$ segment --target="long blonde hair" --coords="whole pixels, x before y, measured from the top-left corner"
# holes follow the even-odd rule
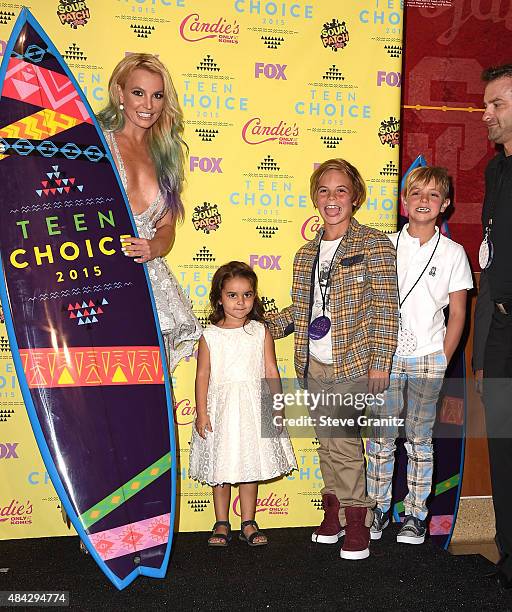
[[[124,115],[120,108],[119,86],[123,88],[130,74],[136,69],[142,69],[161,75],[164,87],[163,110],[158,120],[149,128],[148,141],[149,148],[155,167],[160,187],[165,194],[166,203],[174,218],[182,221],[184,214],[184,210],[180,195],[182,190],[184,178],[185,152],[188,148],[182,137],[184,129],[184,120],[178,97],[169,72],[162,62],[154,55],[143,53],[134,53],[128,55],[120,61],[114,69],[110,78],[108,87],[109,99],[107,106],[98,113],[97,118],[102,128],[111,131],[120,131],[125,125]]]

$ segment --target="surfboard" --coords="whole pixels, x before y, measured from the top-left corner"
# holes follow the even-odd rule
[[[121,236],[136,235],[130,208],[109,150],[89,104],[55,46],[28,10],[24,8],[17,19],[0,67],[0,171],[3,178],[0,205],[0,293],[12,353],[23,396],[35,437],[51,480],[74,527],[101,569],[116,587],[122,590],[139,575],[164,578],[168,564],[173,534],[176,492],[176,452],[171,398],[164,348],[146,268],[121,253]]]
[[[443,386],[437,408],[437,417],[433,434],[434,458],[433,485],[427,504],[430,513],[427,518],[429,537],[432,543],[444,549],[449,546],[455,525],[460,501],[464,461],[465,437],[465,425],[464,352],[460,351],[454,357]],[[403,439],[397,443],[393,504],[393,517],[396,522],[402,522],[404,513],[403,501],[407,493],[407,456]]]

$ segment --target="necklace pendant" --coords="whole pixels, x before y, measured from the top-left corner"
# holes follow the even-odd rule
[[[479,264],[481,269],[484,270],[488,269],[490,267],[493,260],[494,250],[493,244],[489,237],[487,231],[485,236],[480,246],[479,251]]]
[[[310,339],[314,340],[318,340],[326,336],[331,327],[331,323],[330,318],[324,315],[316,318],[310,323],[309,328],[309,335]]]
[[[398,337],[396,352],[397,355],[404,356],[411,355],[417,347],[417,338],[415,333],[411,330],[400,326],[399,330]]]

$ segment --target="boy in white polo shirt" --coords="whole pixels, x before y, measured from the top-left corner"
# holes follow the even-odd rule
[[[380,410],[379,416],[398,418],[404,406],[404,389],[407,382],[407,410],[405,416],[406,449],[408,458],[407,475],[408,493],[404,501],[405,518],[397,537],[398,543],[423,544],[426,534],[427,500],[432,488],[433,454],[432,432],[436,416],[436,407],[446,368],[459,343],[465,322],[467,290],[473,287],[472,277],[466,254],[462,246],[442,235],[436,224],[438,216],[449,206],[449,178],[444,168],[426,166],[414,169],[407,177],[401,199],[409,214],[409,223],[400,231],[389,236],[397,250],[397,269],[400,309],[399,337],[384,406]],[[375,429],[368,440],[367,451],[367,494],[377,502],[373,524],[370,531],[372,539],[380,539],[383,529],[389,524],[395,445],[398,429],[392,426]],[[444,312],[445,306],[449,306],[449,317],[446,327]]]

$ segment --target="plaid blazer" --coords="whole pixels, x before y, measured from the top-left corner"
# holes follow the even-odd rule
[[[386,235],[379,231],[360,224],[352,218],[344,239],[341,243],[331,271],[330,303],[333,362],[335,383],[367,375],[370,369],[390,371],[398,333],[398,305],[395,248]],[[313,240],[302,246],[295,255],[293,267],[292,304],[278,313],[266,315],[267,325],[273,337],[277,339],[295,332],[294,345],[294,358],[297,377],[302,379],[307,377],[309,354],[309,339],[308,330],[314,297],[315,273],[319,245],[323,232],[323,228]]]

